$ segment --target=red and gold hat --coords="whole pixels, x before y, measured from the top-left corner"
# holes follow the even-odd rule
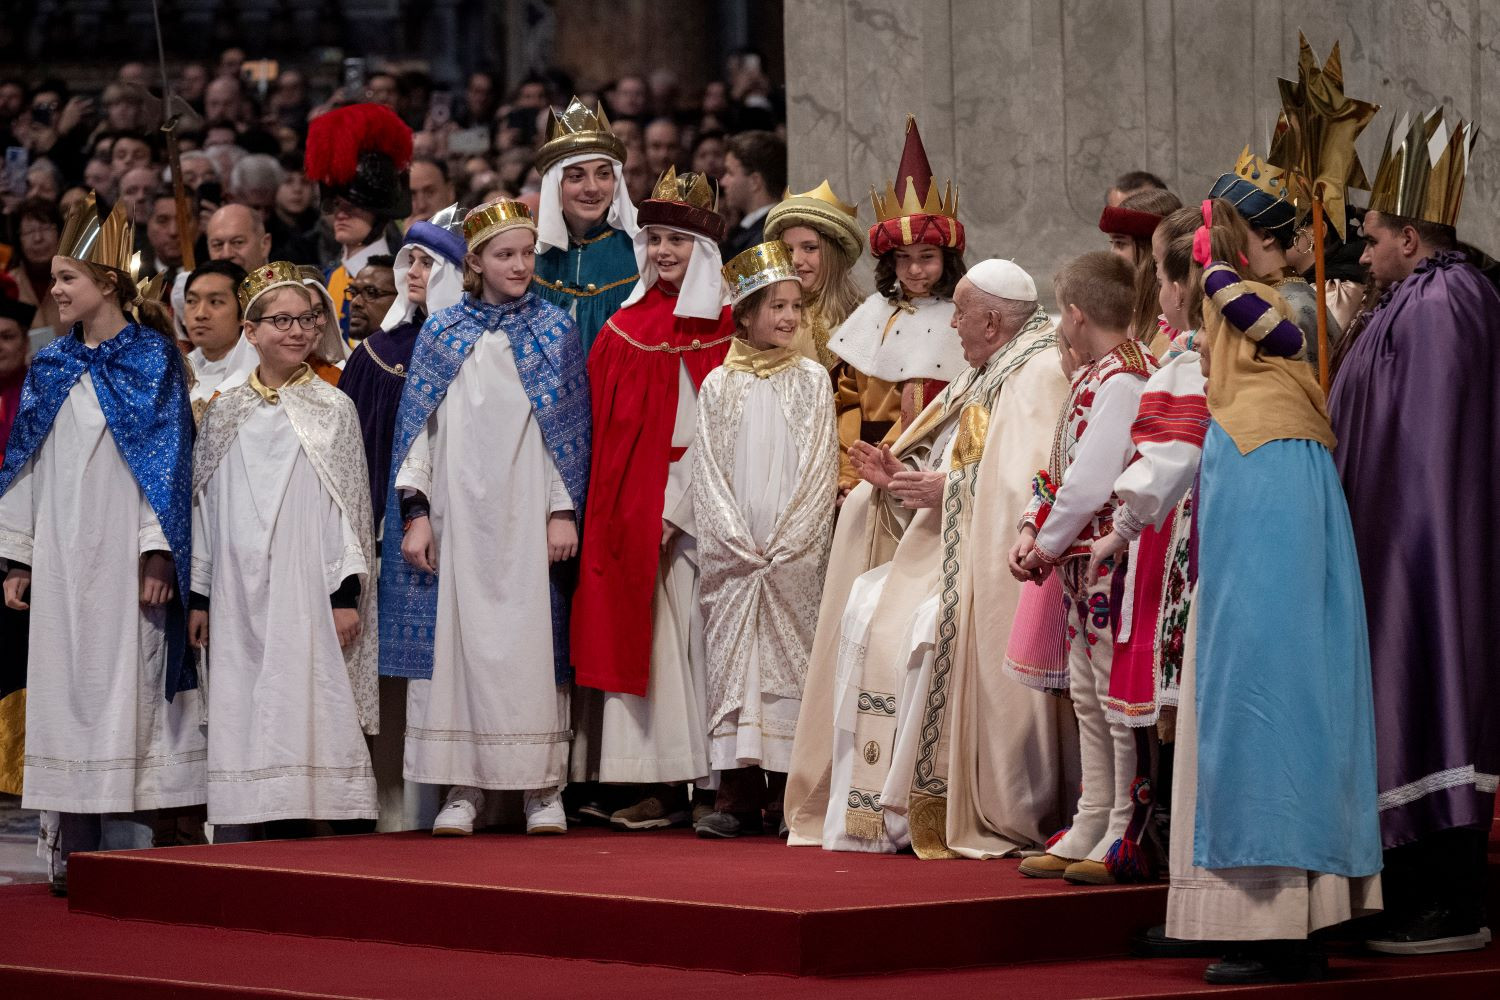
[[[965,247],[964,227],[956,217],[957,191],[951,181],[946,182],[940,198],[914,116],[908,114],[906,121],[906,140],[895,184],[888,184],[884,196],[872,187],[871,196],[877,222],[869,231],[870,252],[877,258],[898,247],[922,244],[952,248],[962,253]]]
[[[722,242],[727,232],[727,221],[716,211],[716,198],[702,173],[685,172],[679,176],[673,166],[669,166],[656,183],[650,198],[642,201],[638,207],[637,220],[640,226],[663,226],[685,230],[704,236],[715,243]]]

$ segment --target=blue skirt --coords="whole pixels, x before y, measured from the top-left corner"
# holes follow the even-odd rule
[[[1220,425],[1211,422],[1203,449],[1197,520],[1199,568],[1197,646],[1198,780],[1193,863],[1204,868],[1282,866],[1355,878],[1372,875],[1381,869],[1370,656],[1359,568],[1346,501],[1329,451],[1311,440],[1274,440],[1243,456]]]

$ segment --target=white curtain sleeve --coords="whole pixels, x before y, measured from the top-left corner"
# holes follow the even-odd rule
[[[13,481],[9,489],[0,499],[0,559],[32,565],[35,515],[34,514],[33,458],[26,463]]]
[[[694,507],[693,475],[697,457],[697,439],[688,447],[682,458],[670,464],[663,509],[663,519],[673,524],[688,536],[696,537],[696,519]]]
[[[171,554],[171,547],[163,532],[153,508],[137,486],[140,503],[140,519],[138,531],[138,552],[143,555],[149,552],[160,551]]]
[[[1136,451],[1131,433],[1145,379],[1123,374],[1106,380],[1098,391],[1088,417],[1088,426],[1072,462],[1067,467],[1049,516],[1037,535],[1036,544],[1044,553],[1059,555],[1067,550],[1100,509],[1107,504],[1114,490],[1114,482]]]
[[[550,449],[545,449],[545,454],[549,480],[549,513],[555,513],[575,510],[575,504],[569,493],[565,483],[558,470]]]
[[[205,493],[200,493],[194,500],[192,508],[192,534],[193,540],[190,585],[192,591],[210,597],[212,593],[214,527],[212,511],[208,509],[209,501]]]
[[[432,418],[429,419],[422,432],[415,436],[405,457],[398,470],[395,482],[395,488],[399,496],[415,492],[431,499],[433,474],[430,439],[432,432]]]

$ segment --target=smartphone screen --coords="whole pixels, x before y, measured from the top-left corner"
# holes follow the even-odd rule
[[[6,190],[17,197],[24,197],[27,189],[27,173],[29,165],[29,153],[25,147],[11,146],[6,149],[4,173],[4,182]]]
[[[365,83],[365,59],[361,57],[350,57],[343,60],[343,85],[346,97],[355,100],[363,100]]]
[[[447,90],[437,90],[432,93],[430,102],[429,117],[434,126],[446,125],[451,119],[452,111],[452,96]]]

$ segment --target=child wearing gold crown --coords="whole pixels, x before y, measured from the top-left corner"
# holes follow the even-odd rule
[[[828,348],[841,362],[836,401],[842,453],[839,494],[845,495],[862,480],[861,466],[873,450],[895,442],[903,425],[911,422],[966,365],[957,333],[951,327],[953,291],[966,269],[964,261],[965,229],[956,217],[957,194],[948,186],[940,195],[914,119],[907,116],[905,145],[896,181],[882,196],[871,190],[877,221],[869,231],[870,252],[876,258],[875,292],[848,317],[829,341]]]
[[[798,351],[835,373],[841,362],[828,348],[828,341],[864,298],[851,273],[864,248],[864,234],[857,223],[857,207],[841,202],[825,179],[816,190],[788,196],[770,210],[765,221],[765,239],[782,241],[790,250],[793,266],[803,292],[803,305],[796,343]]]
[[[838,446],[827,370],[795,349],[803,291],[784,243],[772,242],[745,250],[723,269],[733,297],[735,338],[723,366],[706,377],[699,397],[697,462],[694,477],[694,507],[699,530],[700,585],[708,666],[710,764],[721,776],[714,812],[694,823],[698,836],[726,838],[779,826],[784,789],[826,569],[836,493]]]
[[[548,139],[537,151],[536,166],[542,177],[537,217],[538,238],[535,281],[536,294],[567,312],[578,324],[586,359],[609,317],[622,307],[636,286],[640,270],[634,245],[640,226],[622,174],[627,152],[622,141],[612,133],[605,110],[589,111],[576,96],[562,113],[553,110]]]
[[[569,316],[531,291],[537,230],[524,204],[501,200],[475,209],[465,219],[465,297],[429,318],[416,343],[397,415],[381,559],[381,674],[408,678],[404,778],[410,782],[452,785],[432,832],[460,837],[472,833],[492,791],[521,790],[527,833],[556,834],[567,830],[559,791],[565,781],[570,737],[568,623],[572,568],[583,518],[590,451],[588,389],[578,329]]]
[[[48,344],[33,360],[0,471],[0,559],[7,561],[3,598],[10,609],[33,608],[29,639],[32,662],[47,666],[29,673],[23,807],[48,811],[42,827],[55,891],[64,892],[68,854],[101,847],[103,815],[200,805],[205,799],[205,746],[195,672],[186,647],[188,576],[191,559],[190,493],[193,428],[185,367],[161,307],[141,300],[129,277],[134,240],[123,202],[102,219],[91,194],[71,213],[53,264],[53,296],[71,333]]]
[[[574,779],[635,786],[618,797],[580,803],[580,816],[623,829],[656,829],[686,823],[691,815],[685,781],[708,785],[707,684],[698,601],[697,531],[692,498],[698,396],[705,378],[724,361],[734,328],[725,302],[718,245],[725,226],[704,176],[669,169],[639,209],[643,229],[634,242],[642,281],[606,325],[589,358],[594,438],[589,506],[597,514],[586,522],[573,629],[579,705],[572,771]]]
[[[242,382],[219,393],[204,414],[194,460],[194,552],[189,637],[203,657],[209,679],[208,814],[216,843],[300,834],[309,819],[351,824],[345,832],[367,832],[377,813],[375,782],[365,736],[377,731],[377,634],[375,628],[375,550],[366,467],[357,411],[349,397],[315,374],[307,360],[320,334],[319,311],[327,308],[322,294],[306,285],[299,266],[278,261],[258,269],[242,282],[243,336],[259,360]]]

